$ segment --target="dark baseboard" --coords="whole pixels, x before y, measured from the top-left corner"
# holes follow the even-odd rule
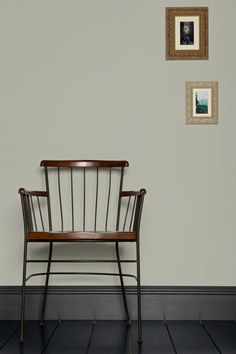
[[[144,286],[142,289],[142,301],[143,319],[154,320],[154,319],[163,320],[236,320],[236,287],[202,287],[195,286],[191,287],[159,286]],[[115,286],[50,286],[48,296],[47,319],[123,319],[124,315],[120,288]],[[21,287],[17,286],[0,286],[0,320],[12,320],[19,319],[20,309]],[[26,307],[26,319],[38,319],[40,311],[43,289],[41,286],[27,286]],[[136,320],[136,298],[135,287],[130,286],[126,288],[131,318]]]

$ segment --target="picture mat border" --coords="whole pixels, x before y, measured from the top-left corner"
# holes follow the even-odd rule
[[[176,25],[178,26],[175,32],[177,34],[175,37],[175,49],[183,51],[184,50],[199,50],[200,46],[199,39],[199,16],[175,16],[175,27]],[[186,45],[181,45],[180,42],[180,23],[183,22],[194,22],[194,44]]]
[[[210,88],[193,88],[192,97],[193,102],[192,109],[192,113],[193,117],[211,117],[212,113],[212,89]],[[205,92],[207,91],[208,93],[208,113],[195,113],[196,109],[196,105],[195,96],[196,92]],[[210,105],[209,103],[210,101]]]

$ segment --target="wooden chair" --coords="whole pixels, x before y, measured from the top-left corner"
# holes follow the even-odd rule
[[[138,342],[142,343],[141,308],[140,273],[140,247],[139,236],[141,216],[144,197],[146,191],[142,189],[138,191],[123,191],[123,183],[124,169],[129,165],[127,161],[81,160],[43,160],[40,165],[44,168],[46,191],[28,191],[23,188],[19,189],[22,206],[24,225],[24,245],[21,313],[20,342],[24,341],[24,326],[26,282],[31,278],[37,276],[45,276],[45,282],[41,315],[41,324],[44,320],[49,280],[49,275],[64,275],[68,274],[89,275],[99,275],[118,276],[121,284],[124,307],[127,321],[130,322],[123,277],[133,277],[137,282],[138,328]],[[96,243],[109,243],[115,252],[113,259],[60,259],[54,258],[53,252],[59,243],[83,243],[81,242]],[[51,271],[51,263],[84,263],[111,263],[117,263],[118,273],[108,272],[67,272]],[[36,242],[42,242],[48,244],[48,254],[47,259],[36,259],[28,258],[28,247]],[[120,243],[132,242],[136,247],[135,259],[122,259],[120,255]],[[46,263],[47,267],[45,272],[28,274],[27,265],[34,262]],[[122,263],[135,263],[135,274],[127,274],[122,272]]]

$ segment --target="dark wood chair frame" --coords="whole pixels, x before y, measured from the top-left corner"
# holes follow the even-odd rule
[[[137,301],[138,323],[138,342],[142,343],[141,293],[140,274],[140,226],[143,203],[146,192],[144,188],[137,191],[123,191],[123,182],[124,168],[129,166],[128,161],[88,160],[43,160],[40,165],[44,167],[46,187],[46,191],[29,191],[20,187],[19,192],[21,198],[24,226],[24,246],[21,306],[20,341],[23,344],[24,338],[25,302],[26,288],[26,282],[31,278],[37,276],[46,276],[43,297],[41,315],[41,324],[44,324],[45,311],[46,307],[49,279],[49,275],[63,275],[67,274],[90,275],[98,275],[119,276],[121,287],[126,320],[130,323],[130,319],[123,277],[129,277],[134,278],[137,282]],[[84,170],[84,192],[85,190],[85,174],[87,169],[95,169],[97,174],[97,183],[96,190],[94,231],[86,231],[85,226],[85,205],[84,203],[83,227],[81,232],[74,229],[74,210],[73,200],[74,196],[73,187],[73,170],[78,168]],[[116,229],[113,231],[107,231],[107,223],[111,185],[109,188],[107,202],[106,219],[104,231],[97,231],[96,226],[98,191],[98,175],[100,169],[106,169],[110,171],[110,177],[112,169],[118,169],[120,173],[119,191],[116,224]],[[99,259],[53,259],[53,244],[62,242],[107,242],[115,244],[116,259],[105,260]],[[70,263],[117,263],[119,273],[99,272],[51,272],[51,263],[63,263],[61,262]],[[69,169],[71,173],[71,196],[72,224],[71,231],[63,231],[63,217],[60,184],[60,173],[61,169]],[[49,170],[52,168],[56,169],[58,177],[58,188],[61,217],[61,231],[53,231],[52,221],[49,178]],[[29,243],[46,242],[49,246],[47,259],[28,259],[27,255]],[[120,254],[119,245],[124,242],[131,242],[136,244],[136,255],[135,259],[121,259]],[[27,263],[47,263],[46,272],[38,273],[33,273],[27,276]],[[136,263],[136,275],[132,274],[127,274],[122,272],[122,263]],[[48,230],[46,232],[41,207],[41,201],[46,199],[47,204]],[[127,200],[127,204],[123,227],[122,231],[120,225],[120,220],[121,202],[124,198]],[[35,202],[37,205],[41,226],[39,232],[35,212]],[[125,232],[128,212],[131,213],[128,231]],[[130,210],[132,203],[132,213]]]

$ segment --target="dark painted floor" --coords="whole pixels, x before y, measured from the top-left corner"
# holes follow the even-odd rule
[[[165,322],[159,321],[143,321],[143,337],[144,341],[142,345],[137,345],[137,326],[134,321],[129,327],[122,321],[63,321],[59,322],[55,321],[48,321],[42,328],[37,321],[26,321],[25,326],[25,341],[23,345],[18,345],[19,333],[19,322],[15,321],[0,321],[0,353],[11,354],[34,354],[38,353],[53,354],[146,354],[215,354],[219,353],[224,354],[236,354],[236,323],[232,321],[169,321]]]

